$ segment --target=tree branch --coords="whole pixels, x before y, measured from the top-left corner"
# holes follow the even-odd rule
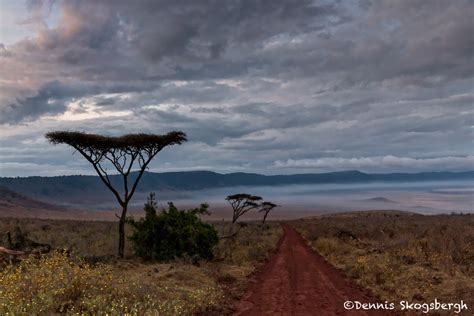
[[[119,194],[111,184],[110,180],[107,174],[102,168],[100,164],[100,161],[96,162],[96,160],[94,160],[88,155],[80,148],[76,146],[73,146],[77,151],[83,155],[86,160],[90,162],[102,181],[111,192],[112,192],[121,206],[124,202],[122,200]],[[104,176],[101,172],[101,169],[104,174]]]

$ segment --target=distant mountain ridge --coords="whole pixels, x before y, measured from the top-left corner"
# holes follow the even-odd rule
[[[137,189],[138,192],[147,192],[163,190],[174,191],[183,191],[238,186],[270,186],[300,184],[360,183],[379,182],[409,182],[432,181],[465,180],[474,180],[474,171],[460,172],[439,172],[405,173],[372,174],[351,170],[347,171],[312,174],[272,175],[264,175],[253,173],[234,173],[224,174],[208,171],[197,171],[154,173],[145,173]],[[30,196],[54,200],[60,197],[75,197],[80,198],[85,196],[89,198],[103,196],[104,192],[108,192],[97,176],[90,176],[74,175],[69,176],[39,177],[41,176],[8,178],[0,178],[0,185],[16,192]],[[118,186],[121,180],[121,176],[115,175],[110,177]]]

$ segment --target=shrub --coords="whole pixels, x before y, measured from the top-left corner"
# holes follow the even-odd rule
[[[168,260],[180,257],[188,257],[210,259],[213,257],[213,248],[218,242],[218,233],[212,225],[202,222],[199,215],[204,214],[208,214],[208,204],[203,204],[198,208],[187,210],[179,210],[171,203],[169,203],[168,211],[164,210],[157,215],[156,204],[153,194],[150,194],[148,201],[145,205],[145,217],[137,221],[129,218],[129,222],[134,230],[130,238],[133,243],[133,247],[136,255],[147,260]]]

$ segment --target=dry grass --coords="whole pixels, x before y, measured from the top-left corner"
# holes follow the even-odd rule
[[[0,219],[0,236],[11,230],[18,224],[28,237],[36,242],[47,243],[58,249],[71,249],[71,256],[59,251],[38,258],[30,257],[17,265],[4,267],[0,272],[0,314],[25,315],[29,314],[48,315],[65,312],[73,314],[111,314],[152,315],[227,314],[232,313],[232,304],[244,291],[249,274],[253,272],[257,264],[262,260],[274,249],[281,234],[281,230],[278,224],[274,223],[263,229],[255,223],[251,223],[244,227],[236,237],[220,243],[215,250],[216,258],[208,262],[200,262],[199,266],[191,264],[191,260],[181,259],[166,263],[149,263],[133,257],[130,247],[126,250],[127,258],[121,261],[115,258],[117,239],[117,224],[109,222],[95,222],[60,220],[20,219]],[[216,224],[220,230],[223,224]]]
[[[8,231],[13,232],[17,225],[27,234],[29,238],[35,241],[50,244],[53,248],[60,249],[67,249],[81,256],[113,256],[117,253],[118,237],[118,223],[105,221],[87,221],[65,220],[36,219],[0,218],[0,238]],[[126,243],[126,256],[131,256],[132,254],[130,243]]]
[[[31,257],[23,261],[17,266],[11,266],[0,273],[0,282],[2,286],[0,293],[0,314],[48,314],[69,312],[76,314],[123,314],[142,315],[148,313],[155,312],[166,315],[183,315],[215,305],[220,298],[222,294],[216,283],[209,279],[202,271],[192,266],[182,266],[160,270],[156,267],[134,263],[123,269],[117,266],[103,264],[92,266],[76,258],[72,258],[60,252],[56,252],[50,255],[39,258]],[[176,275],[181,276],[177,280]]]
[[[461,298],[470,306],[474,306],[474,215],[446,215],[426,216],[397,212],[361,212],[352,214],[328,216],[307,220],[294,221],[294,224],[314,248],[330,262],[365,287],[369,288],[383,299],[394,301],[400,300],[427,301],[436,299],[448,302],[458,302]]]

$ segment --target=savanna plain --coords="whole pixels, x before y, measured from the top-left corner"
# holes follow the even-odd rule
[[[234,313],[237,303],[251,283],[255,272],[263,268],[265,260],[275,252],[283,233],[280,222],[268,222],[264,225],[256,221],[240,223],[236,235],[228,236],[230,222],[211,222],[220,235],[218,244],[213,249],[212,259],[198,260],[188,257],[163,261],[144,260],[136,257],[129,241],[126,245],[125,259],[115,257],[117,241],[117,223],[105,221],[90,221],[1,218],[0,223],[0,235],[4,237],[1,244],[30,241],[50,245],[53,250],[45,254],[22,256],[2,255],[0,269],[0,313],[7,315],[49,315],[63,313],[85,315],[114,315],[118,314],[145,315],[226,315]],[[361,287],[368,289],[382,301],[408,300],[415,302],[424,302],[436,299],[447,302],[463,300],[470,306],[474,306],[474,216],[468,214],[428,215],[394,211],[366,211],[313,217],[285,222],[298,230],[312,248]],[[131,235],[131,228],[127,226],[127,235]]]

